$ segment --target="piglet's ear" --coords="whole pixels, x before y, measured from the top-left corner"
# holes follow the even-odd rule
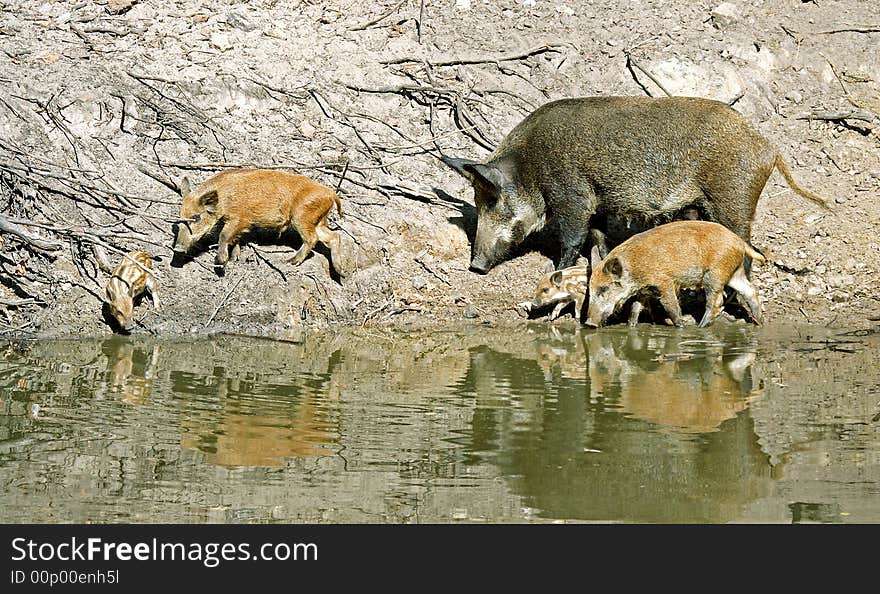
[[[180,195],[184,197],[191,193],[191,189],[190,182],[187,176],[183,176],[177,184]]]
[[[620,261],[616,256],[606,262],[604,266],[604,270],[607,274],[613,278],[618,278],[622,275],[623,271],[622,265]]]
[[[597,270],[601,261],[600,251],[598,247],[594,245],[591,250],[590,255],[590,268],[591,272]]]
[[[556,271],[551,275],[550,280],[556,287],[560,287],[562,283],[563,276],[561,271]]]
[[[218,201],[218,195],[216,190],[212,190],[199,197],[199,202],[205,209],[208,213],[213,214],[216,212]]]

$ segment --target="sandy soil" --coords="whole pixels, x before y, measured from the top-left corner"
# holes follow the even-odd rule
[[[751,241],[774,254],[775,263],[754,271],[768,320],[810,321],[830,326],[859,326],[880,315],[880,246],[877,241],[880,211],[880,29],[871,3],[853,0],[717,2],[429,1],[380,2],[263,2],[184,1],[35,2],[0,0],[0,211],[13,220],[44,224],[24,227],[28,233],[59,244],[41,252],[14,233],[0,234],[0,332],[8,336],[93,335],[113,332],[101,313],[100,297],[108,275],[97,267],[93,245],[102,243],[115,263],[121,250],[144,249],[162,258],[157,268],[162,308],[156,312],[145,299],[136,309],[137,333],[176,334],[219,331],[294,336],[305,329],[342,325],[432,326],[453,323],[520,323],[513,304],[528,298],[555,254],[540,235],[484,277],[467,270],[475,214],[471,186],[436,159],[438,145],[448,155],[480,158],[532,109],[554,98],[594,95],[698,95],[730,102],[785,154],[800,185],[830,199],[834,211],[827,212],[790,191],[779,174],[771,176],[758,207]],[[298,238],[253,237],[223,277],[212,271],[210,250],[179,267],[171,266],[171,222],[177,214],[179,198],[169,187],[184,174],[197,184],[227,165],[268,166],[299,172],[335,188],[345,162],[350,164],[340,188],[346,216],[330,220],[344,235],[352,273],[341,281],[330,274],[325,249],[295,268],[288,263]],[[808,119],[809,113],[836,119]]]

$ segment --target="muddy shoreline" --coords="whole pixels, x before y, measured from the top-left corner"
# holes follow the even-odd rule
[[[751,242],[774,256],[753,274],[768,323],[812,324],[836,328],[871,328],[880,314],[880,62],[876,49],[877,34],[834,30],[875,17],[866,2],[772,6],[736,4],[719,12],[717,3],[677,1],[644,6],[613,2],[600,8],[586,3],[429,2],[417,35],[418,3],[404,3],[388,17],[361,28],[391,8],[380,3],[255,3],[237,6],[218,1],[162,3],[142,0],[112,13],[101,3],[56,2],[41,4],[3,0],[0,35],[0,212],[24,232],[0,234],[0,337],[28,339],[110,335],[114,331],[100,311],[106,274],[98,264],[98,247],[116,264],[122,253],[141,248],[160,258],[156,271],[162,306],[154,311],[147,299],[135,308],[135,334],[179,337],[226,332],[291,338],[313,330],[353,327],[444,329],[459,326],[524,326],[514,304],[527,299],[556,256],[551,228],[535,236],[485,276],[467,271],[476,220],[471,185],[438,161],[438,153],[480,160],[525,115],[554,98],[595,95],[694,95],[730,102],[783,153],[799,185],[830,200],[830,213],[791,192],[780,175],[773,173],[759,201]],[[181,199],[172,189],[184,174],[196,185],[222,169],[236,166],[273,167],[307,175],[339,191],[346,217],[329,219],[348,244],[355,271],[344,279],[334,278],[321,247],[297,268],[288,263],[300,239],[252,236],[222,277],[213,272],[211,248],[178,266],[172,259],[172,228]]]

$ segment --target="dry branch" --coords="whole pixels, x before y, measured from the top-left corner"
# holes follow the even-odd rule
[[[355,26],[348,29],[350,31],[355,31],[364,30],[378,23],[386,18],[398,10],[407,0],[401,0],[401,1],[388,10],[377,17],[371,20],[360,25]]]
[[[9,233],[15,235],[34,247],[45,252],[52,252],[61,250],[63,246],[61,243],[45,239],[32,234],[27,231],[17,224],[9,220],[4,215],[0,214],[0,232]]]
[[[561,52],[564,45],[560,44],[544,44],[527,50],[494,56],[462,57],[458,58],[435,60],[428,60],[427,63],[434,67],[443,66],[477,64],[489,63],[490,64],[508,61],[513,61],[548,52]],[[425,62],[423,58],[405,57],[389,60],[379,62],[386,65],[407,63],[411,62],[420,63]]]
[[[876,33],[880,32],[880,23],[875,25],[857,25],[853,26],[817,32],[816,35],[823,35],[840,33],[845,32],[868,33]]]

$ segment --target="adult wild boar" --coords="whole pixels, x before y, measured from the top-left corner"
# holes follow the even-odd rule
[[[484,162],[445,157],[441,160],[472,182],[477,213],[477,228],[471,255],[471,269],[484,274],[529,234],[554,221],[561,245],[557,269],[573,266],[589,232],[591,215],[637,221],[652,225],[668,222],[686,208],[697,208],[703,218],[723,224],[748,242],[759,195],[775,167],[795,192],[826,207],[826,200],[798,186],[778,151],[750,125],[743,116],[723,102],[693,97],[652,98],[619,96],[562,99],[546,103],[519,123]]]

